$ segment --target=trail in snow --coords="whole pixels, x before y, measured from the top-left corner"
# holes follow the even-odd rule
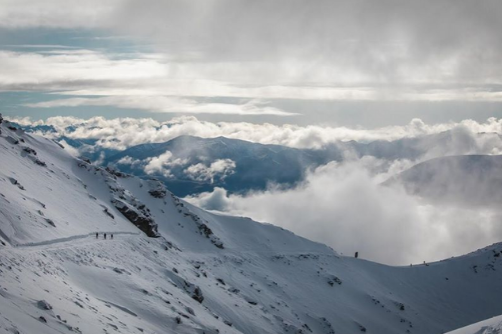
[[[62,238],[53,239],[39,242],[21,243],[11,244],[12,247],[19,248],[33,247],[51,245],[61,244],[66,243],[72,241],[91,238],[98,241],[113,241],[109,237],[112,233],[114,236],[119,235],[134,235],[138,236],[142,233],[129,232],[104,232],[100,231],[99,234],[99,238],[96,239],[95,236],[97,232],[87,233],[89,234],[78,235]],[[108,239],[104,239],[103,235],[105,233],[108,235]]]

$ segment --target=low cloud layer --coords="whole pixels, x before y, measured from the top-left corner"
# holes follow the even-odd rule
[[[349,256],[358,251],[363,258],[390,264],[406,265],[413,263],[437,260],[465,253],[498,241],[502,238],[502,228],[499,223],[502,211],[493,208],[475,209],[467,209],[460,206],[435,206],[408,195],[401,188],[381,186],[379,182],[383,177],[370,172],[383,163],[371,158],[366,158],[361,161],[341,164],[332,163],[319,168],[311,173],[303,184],[294,189],[284,190],[275,188],[242,196],[238,195],[228,195],[224,189],[218,188],[211,193],[203,193],[197,196],[186,198],[191,202],[206,208],[251,217],[257,220],[272,223],[291,230],[302,236],[324,243]],[[397,165],[390,166],[389,170],[400,170],[407,163],[397,162]]]
[[[229,175],[233,174],[236,166],[235,162],[230,159],[219,159],[207,165],[208,164],[200,163],[191,166],[185,169],[184,173],[190,178],[197,181],[201,182],[214,183],[215,176],[222,180],[226,178]]]
[[[207,114],[258,115],[292,116],[296,114],[284,111],[277,108],[271,107],[260,101],[255,100],[251,100],[241,104],[223,103],[210,103],[198,102],[192,99],[166,96],[107,96],[109,97],[89,98],[77,98],[61,99],[44,102],[25,104],[24,106],[35,108],[70,107],[85,106],[110,106],[128,109],[138,109],[152,112],[165,113]]]
[[[9,119],[24,125],[48,125],[54,127],[58,136],[64,135],[73,139],[98,139],[97,145],[108,148],[123,149],[139,144],[164,142],[182,135],[190,135],[205,138],[211,138],[221,136],[265,144],[275,144],[298,148],[320,148],[330,143],[353,140],[363,142],[378,140],[394,140],[404,138],[413,138],[452,130],[452,136],[448,146],[439,146],[430,151],[430,157],[448,154],[467,154],[471,153],[486,154],[498,154],[502,149],[498,135],[502,133],[502,120],[493,118],[481,123],[471,120],[465,120],[457,123],[453,122],[447,123],[427,124],[419,119],[412,120],[409,124],[402,126],[391,126],[373,129],[323,126],[316,125],[302,126],[286,124],[282,125],[275,125],[267,123],[259,124],[243,122],[213,122],[201,121],[194,117],[178,117],[166,122],[160,122],[147,118],[139,119],[127,118],[107,119],[103,117],[95,117],[88,119],[61,116],[48,118],[47,120],[32,120],[28,118],[20,118],[10,117]],[[494,133],[491,137],[476,138],[477,133]]]

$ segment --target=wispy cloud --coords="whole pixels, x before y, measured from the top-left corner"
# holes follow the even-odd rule
[[[242,104],[220,103],[206,103],[184,98],[164,96],[108,96],[110,97],[87,98],[79,98],[61,99],[44,102],[25,104],[25,106],[33,108],[72,107],[85,105],[90,106],[111,106],[129,109],[140,109],[153,112],[168,113],[209,114],[260,115],[292,116],[296,113],[290,113],[273,107],[267,106],[265,102],[252,100]]]

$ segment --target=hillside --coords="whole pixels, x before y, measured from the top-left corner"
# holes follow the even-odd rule
[[[502,330],[502,316],[498,316],[485,320],[479,322],[447,333],[448,334],[499,334]]]
[[[3,122],[0,130],[0,333],[345,333],[442,333],[501,314],[502,244],[497,244],[464,256],[435,263],[402,267],[392,267],[339,255],[327,246],[307,240],[276,226],[258,223],[246,218],[218,215],[204,211],[177,198],[157,180],[144,180],[75,159],[53,141],[24,133]]]
[[[266,145],[222,137],[212,138],[202,138],[191,136],[181,136],[164,143],[154,143],[135,146],[115,154],[109,155],[104,159],[103,165],[112,164],[122,171],[142,177],[149,176],[154,176],[165,183],[173,192],[180,196],[207,191],[212,191],[216,186],[223,187],[231,192],[242,192],[266,188],[269,182],[287,185],[293,185],[302,179],[308,168],[313,168],[332,160],[340,160],[342,155],[338,152],[332,152],[328,155],[326,151],[303,150],[276,145]],[[152,161],[157,162],[154,168],[150,168]]]

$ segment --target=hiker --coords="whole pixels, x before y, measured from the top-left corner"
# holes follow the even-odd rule
[[[104,233],[104,239],[106,239],[106,233]]]
[[[113,239],[113,234],[111,234],[111,239]]]
[[[358,258],[358,252],[355,252],[355,253],[354,257],[357,258]]]
[[[97,231],[96,235],[96,239],[98,239],[98,237],[99,233]]]

